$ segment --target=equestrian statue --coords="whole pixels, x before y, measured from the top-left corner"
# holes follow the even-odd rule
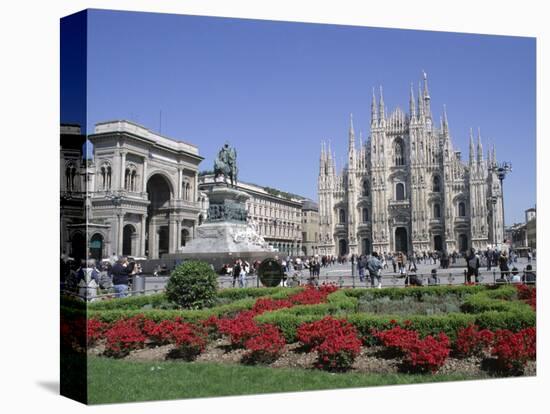
[[[229,146],[229,143],[226,142],[219,152],[215,160],[214,165],[214,169],[215,181],[219,176],[223,176],[224,182],[229,178],[231,186],[236,187],[237,185],[237,167],[236,162],[237,154],[235,149]]]

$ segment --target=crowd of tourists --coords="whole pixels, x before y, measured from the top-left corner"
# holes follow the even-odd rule
[[[91,286],[114,291],[114,296],[118,298],[126,297],[131,283],[131,276],[141,273],[141,266],[137,263],[131,260],[126,256],[117,256],[114,252],[109,258],[99,262],[94,259],[80,260],[76,260],[70,257],[63,252],[60,265],[61,283],[61,289],[66,291],[77,292],[77,294],[82,286],[85,291],[89,288],[92,281],[94,282]]]

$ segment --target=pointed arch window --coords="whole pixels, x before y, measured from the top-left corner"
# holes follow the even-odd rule
[[[397,201],[401,201],[405,200],[405,187],[403,183],[397,183],[395,189],[395,198]]]
[[[369,216],[368,207],[367,209],[366,207],[362,209],[362,221],[363,223],[367,223],[369,220]]]
[[[394,144],[394,153],[395,165],[397,166],[401,166],[405,164],[404,161],[404,149],[402,141],[399,139],[397,139]]]
[[[466,216],[466,212],[465,203],[463,202],[459,202],[458,207],[458,216],[460,217],[464,217]]]
[[[435,192],[439,192],[441,191],[440,180],[439,176],[434,176],[433,178],[432,187],[432,191]]]
[[[365,198],[366,197],[370,196],[370,185],[368,180],[364,180],[362,184],[362,194]]]
[[[346,222],[346,216],[345,211],[344,209],[340,209],[339,212],[339,223],[342,224]]]
[[[437,202],[433,207],[433,217],[437,219],[441,217],[441,209],[439,204]]]

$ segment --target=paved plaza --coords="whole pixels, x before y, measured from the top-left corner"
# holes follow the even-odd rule
[[[370,281],[360,282],[358,273],[356,268],[352,273],[352,267],[350,262],[343,264],[337,264],[330,266],[321,268],[319,282],[335,283],[343,287],[366,287],[370,286]],[[423,283],[427,286],[427,279],[430,274],[432,269],[436,269],[440,284],[445,285],[459,285],[465,283],[464,273],[465,267],[451,267],[447,269],[440,269],[439,264],[425,264],[421,263],[417,265],[417,270],[416,274],[423,279]],[[405,279],[394,272],[390,263],[387,269],[382,270],[382,287],[401,287],[405,286]],[[494,283],[496,279],[500,278],[500,272],[498,267],[493,267],[491,271],[487,271],[485,266],[480,269],[480,283],[485,284],[490,284]],[[521,275],[528,263],[527,258],[518,258],[517,262],[510,266],[510,270],[515,266]],[[309,277],[309,270],[305,269],[300,272],[295,270],[291,275],[295,275],[300,278],[301,284],[306,284]],[[221,276],[219,279],[221,289],[231,287],[233,278],[228,276]],[[253,287],[258,285],[256,275],[247,277],[247,287]],[[531,262],[534,272],[536,272],[536,259]]]

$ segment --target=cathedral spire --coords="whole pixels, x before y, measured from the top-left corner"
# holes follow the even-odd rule
[[[446,109],[446,105],[444,103],[443,108],[443,121],[442,125],[443,133],[447,136],[449,131],[448,126],[448,122]]]
[[[423,85],[424,83],[423,96],[425,109],[425,113],[426,117],[431,118],[430,97],[428,88],[428,84],[427,75],[425,71],[423,71]]]
[[[323,141],[321,141],[321,145],[320,164],[320,175],[325,175],[327,171],[326,170],[326,155],[325,142]]]
[[[477,151],[477,159],[478,163],[484,162],[483,161],[483,149],[482,145],[481,140],[480,128],[478,126],[478,132]]]
[[[420,83],[419,82],[418,89],[418,95],[417,100],[418,98],[418,120],[421,121],[423,120],[424,116],[424,102],[422,98],[421,89]]]
[[[409,108],[411,124],[416,118],[416,111],[414,94],[413,90],[413,86],[412,81],[410,87],[410,91]]]
[[[356,168],[355,145],[355,135],[353,123],[353,114],[350,113],[350,118],[349,137],[348,160],[348,167],[351,171],[352,170]]]
[[[350,113],[350,122],[349,133],[349,137],[350,149],[352,148],[351,144],[353,143],[353,148],[355,145],[355,136],[353,122],[353,115],[354,114]]]
[[[372,125],[377,124],[378,120],[378,114],[377,105],[374,87],[372,89],[372,94],[371,113],[371,123]]]
[[[380,94],[379,109],[379,113],[380,121],[384,121],[385,119],[385,109],[383,95],[383,89],[381,85],[380,86]]]
[[[473,164],[475,159],[475,149],[474,145],[473,132],[472,128],[470,128],[470,137],[469,154],[469,158],[470,164]]]

